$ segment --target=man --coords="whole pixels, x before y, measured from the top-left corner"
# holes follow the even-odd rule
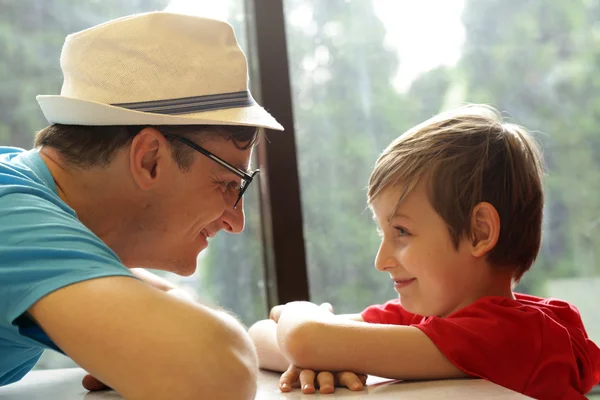
[[[284,129],[249,95],[246,60],[228,23],[203,18],[158,12],[119,19],[67,36],[61,56],[64,81],[60,96],[37,96],[43,113],[52,125],[37,133],[34,151],[0,147],[0,376],[0,385],[17,381],[31,369],[45,348],[60,350],[92,374],[84,378],[84,387],[94,390],[109,385],[127,398],[210,398],[231,399],[254,398],[257,366],[255,351],[242,325],[225,313],[169,295],[177,291],[172,285],[137,266],[166,270],[187,276],[195,271],[197,255],[219,230],[239,234],[244,228],[243,194],[255,175],[247,170],[259,127]]]

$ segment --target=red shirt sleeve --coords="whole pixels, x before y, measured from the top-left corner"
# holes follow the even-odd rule
[[[452,363],[469,375],[486,379],[503,386],[538,399],[586,399],[582,396],[596,383],[594,361],[590,360],[584,375],[581,367],[586,361],[577,347],[585,344],[585,331],[577,333],[577,328],[572,332],[559,321],[538,308],[524,305],[514,300],[495,297],[482,299],[445,318],[430,317],[415,326],[423,331]]]
[[[403,309],[398,299],[389,301],[383,305],[375,305],[367,307],[361,314],[362,317],[365,322],[380,324],[405,325],[418,324],[425,318],[408,312]]]

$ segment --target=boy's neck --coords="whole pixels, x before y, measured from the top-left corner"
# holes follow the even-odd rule
[[[444,315],[438,315],[441,317],[445,317],[452,314],[457,311],[472,304],[485,297],[500,297],[509,298],[515,300],[515,296],[512,290],[512,271],[507,271],[493,268],[489,268],[490,273],[486,275],[484,282],[479,286],[477,290],[473,291],[470,295],[465,297],[454,309],[450,310]]]
[[[515,299],[514,294],[512,290],[513,280],[513,274],[502,271],[497,271],[499,272],[493,274],[490,278],[488,285],[482,287],[482,292],[480,297],[491,296],[505,297]]]

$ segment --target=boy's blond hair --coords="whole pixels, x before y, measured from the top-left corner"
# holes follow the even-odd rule
[[[494,108],[483,105],[471,105],[438,115],[414,127],[392,142],[378,159],[369,181],[368,198],[369,204],[386,188],[400,189],[399,205],[410,191],[414,189],[420,179],[427,179],[429,200],[436,211],[445,221],[454,244],[457,249],[461,238],[471,238],[471,215],[474,208],[479,202],[488,202],[497,209],[500,219],[500,232],[497,244],[488,254],[488,259],[493,266],[514,267],[514,280],[518,281],[531,266],[539,251],[541,240],[543,200],[542,176],[543,172],[541,151],[531,135],[523,128],[514,124],[506,123]]]

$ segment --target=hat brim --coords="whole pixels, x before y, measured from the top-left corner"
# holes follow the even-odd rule
[[[46,119],[52,124],[103,126],[110,125],[233,125],[254,126],[283,131],[284,129],[266,110],[257,104],[251,106],[207,111],[189,114],[168,115],[136,111],[110,105],[58,95],[38,95],[36,98]]]

